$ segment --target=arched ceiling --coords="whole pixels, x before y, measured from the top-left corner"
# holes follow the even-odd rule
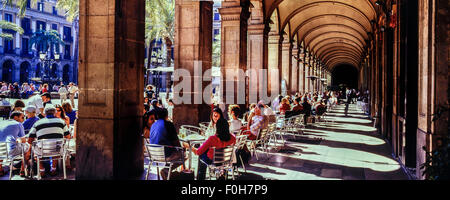
[[[274,20],[273,15],[276,12],[277,30],[285,30],[291,39],[296,39],[305,49],[309,49],[328,69],[332,69],[336,65],[344,63],[353,65],[357,68],[369,40],[369,33],[373,32],[371,22],[377,19],[378,8],[374,5],[375,0],[263,0],[265,16]]]

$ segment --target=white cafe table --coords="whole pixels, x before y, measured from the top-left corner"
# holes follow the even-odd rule
[[[185,137],[179,136],[180,141],[188,143],[190,147],[191,146],[195,144],[200,144],[204,142],[207,138],[205,136],[197,134],[190,134],[192,135],[184,136]],[[190,171],[192,164],[191,166],[192,158],[192,151],[193,150],[189,149],[189,157],[188,155],[189,163],[189,168],[188,168]]]

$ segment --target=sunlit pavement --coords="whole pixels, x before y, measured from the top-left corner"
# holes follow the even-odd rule
[[[249,165],[246,166],[247,173],[241,168],[238,170],[242,173],[236,180],[408,180],[407,176],[397,161],[391,157],[391,147],[377,134],[372,121],[354,104],[350,104],[347,114],[345,111],[345,105],[340,105],[328,114],[327,121],[312,125],[305,129],[303,135],[294,137],[288,135],[284,136],[287,141],[282,149],[275,150],[275,148],[267,154],[258,150],[258,160],[253,156]],[[156,169],[152,169],[150,179],[156,180]],[[194,157],[193,166],[195,169],[197,161],[197,157]]]

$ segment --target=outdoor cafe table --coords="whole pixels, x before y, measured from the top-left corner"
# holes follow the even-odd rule
[[[193,134],[183,137],[179,137],[180,141],[185,142],[189,144],[189,146],[192,146],[194,144],[199,144],[203,143],[206,139],[206,137],[199,134]],[[189,149],[189,168],[187,169],[191,169],[192,155],[192,151],[193,150]]]

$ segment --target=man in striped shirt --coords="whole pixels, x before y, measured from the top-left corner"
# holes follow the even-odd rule
[[[32,144],[35,139],[39,140],[44,139],[49,139],[70,138],[70,134],[69,130],[64,121],[60,118],[55,117],[56,110],[55,106],[51,104],[46,104],[44,111],[46,117],[39,120],[34,124],[29,133],[28,143]],[[52,167],[51,172],[50,170],[51,175],[56,175],[56,168],[57,162],[52,162]],[[45,169],[41,163],[40,170],[41,176],[45,175]],[[35,154],[40,154],[39,149],[35,149]]]

